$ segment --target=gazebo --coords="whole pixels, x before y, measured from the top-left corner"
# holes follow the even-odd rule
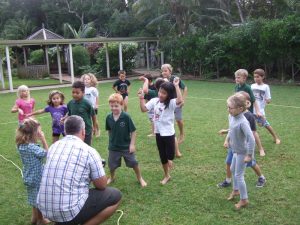
[[[59,50],[59,46],[64,45],[68,45],[69,51],[68,50],[69,56],[70,69],[71,81],[73,84],[74,80],[74,71],[72,49],[72,44],[95,43],[103,43],[106,49],[107,78],[111,77],[110,76],[109,56],[108,47],[108,43],[119,43],[119,67],[121,71],[123,69],[122,48],[122,43],[127,42],[144,42],[146,45],[146,58],[147,70],[150,70],[149,44],[149,42],[154,42],[159,43],[159,39],[155,37],[139,37],[117,38],[106,38],[100,37],[96,38],[92,38],[72,39],[51,39],[41,40],[37,39],[29,40],[0,40],[0,46],[5,46],[5,51],[7,64],[7,68],[9,83],[9,88],[12,93],[13,89],[12,76],[11,68],[9,48],[12,47],[17,46],[22,48],[26,46],[39,46],[37,45],[43,46],[56,45],[57,47],[58,68],[61,70],[60,57]],[[0,78],[2,82],[2,86],[4,89],[4,77],[2,65],[2,59],[0,55]],[[164,60],[163,52],[161,52],[161,64]],[[60,74],[60,82],[62,82],[61,78]]]

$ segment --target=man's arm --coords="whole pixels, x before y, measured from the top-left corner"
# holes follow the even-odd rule
[[[94,185],[97,189],[102,190],[106,188],[107,184],[107,179],[106,175],[105,175],[101,177],[92,181]]]

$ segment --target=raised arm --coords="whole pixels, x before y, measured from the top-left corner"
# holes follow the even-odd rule
[[[145,105],[144,94],[142,89],[140,88],[138,92],[138,96],[140,101],[140,108],[142,112],[147,112],[148,110]]]
[[[148,94],[149,90],[149,80],[143,76],[139,77],[139,79],[144,82],[143,84],[143,88],[142,89],[144,94]]]
[[[177,98],[176,99],[176,104],[179,105],[183,102],[183,100],[180,88],[179,89],[179,85],[180,79],[179,78],[175,78],[173,82],[174,86],[175,86]]]

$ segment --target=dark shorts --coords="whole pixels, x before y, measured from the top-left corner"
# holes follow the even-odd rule
[[[96,116],[98,113],[98,109],[94,109]]]
[[[92,137],[92,133],[88,134],[86,134],[85,137],[84,142],[90,146],[91,146]]]
[[[175,156],[175,135],[169,136],[160,136],[160,134],[156,133],[156,141],[159,152],[160,157],[161,161],[162,164],[166,164],[168,161],[169,160],[173,160]]]
[[[65,136],[65,133],[53,133],[52,134],[53,137],[58,137],[62,134],[62,136]]]
[[[125,93],[121,94],[123,98],[123,101],[128,95],[128,93]]]
[[[108,166],[110,170],[114,170],[119,167],[121,166],[121,160],[123,156],[125,163],[127,167],[132,168],[139,164],[137,160],[136,161],[135,153],[129,153],[129,151],[109,151],[108,164]]]
[[[89,189],[89,195],[83,207],[79,213],[73,220],[66,222],[57,222],[54,224],[59,225],[73,225],[82,224],[86,222],[108,207],[114,205],[119,202],[122,196],[121,192],[114,188],[108,187],[103,190],[93,189]]]

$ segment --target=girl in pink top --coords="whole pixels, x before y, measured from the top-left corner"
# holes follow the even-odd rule
[[[16,101],[14,106],[12,107],[11,112],[14,113],[18,112],[18,115],[19,125],[21,125],[26,117],[26,115],[32,113],[34,108],[35,102],[36,101],[32,98],[30,98],[30,92],[29,88],[25,85],[22,85],[18,87],[17,94],[18,98]]]

